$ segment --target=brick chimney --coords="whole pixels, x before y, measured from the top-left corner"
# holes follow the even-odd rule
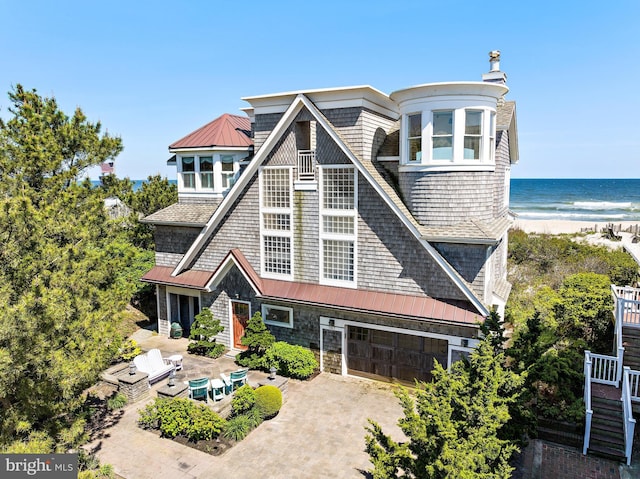
[[[490,70],[489,72],[482,75],[482,81],[502,84],[506,84],[507,75],[504,72],[500,71],[500,50],[494,50],[489,52]]]

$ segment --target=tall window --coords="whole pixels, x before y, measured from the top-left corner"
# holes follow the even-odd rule
[[[422,138],[422,113],[408,115],[408,157],[409,161],[416,161],[420,162],[422,154],[421,150]]]
[[[263,272],[267,275],[278,276],[290,276],[292,272],[291,252],[292,238],[291,218],[292,214],[291,197],[291,170],[287,168],[264,168],[261,173],[261,217]]]
[[[182,176],[183,184],[184,188],[195,188],[195,162],[194,157],[182,157],[181,162],[182,160],[181,170],[182,168]]]
[[[199,168],[202,188],[213,189],[214,185],[213,168],[213,158],[210,156],[200,156],[199,159]]]
[[[432,158],[435,160],[453,160],[453,111],[449,110],[447,111],[433,111],[433,132],[432,136],[433,152]]]
[[[464,148],[464,159],[479,160],[481,152],[482,128],[482,111],[472,110],[465,110],[465,125]]]
[[[233,186],[234,168],[233,162],[235,158],[231,155],[221,155],[222,184],[223,189],[227,189]]]
[[[356,201],[356,173],[353,167],[324,167],[322,171],[321,228],[320,232],[321,240],[321,282],[334,284],[355,283],[356,231],[357,206]]]

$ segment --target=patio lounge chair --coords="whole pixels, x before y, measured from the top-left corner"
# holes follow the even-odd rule
[[[209,393],[210,389],[210,383],[209,378],[205,377],[188,381],[188,388],[189,398],[192,399],[204,398],[208,404]]]
[[[133,361],[138,370],[148,374],[148,380],[150,384],[169,375],[174,368],[174,365],[167,359],[163,358],[159,349],[152,349],[146,353],[136,356]]]
[[[235,390],[237,386],[241,386],[247,383],[247,377],[248,369],[242,369],[235,371],[231,372],[228,377],[223,373],[220,375],[223,381],[227,385],[229,385],[231,390]]]

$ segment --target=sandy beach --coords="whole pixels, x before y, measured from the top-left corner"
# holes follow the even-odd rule
[[[593,232],[594,227],[598,233],[611,222],[593,222],[579,221],[557,220],[534,220],[516,219],[512,228],[517,228],[529,233],[554,234],[562,234],[579,233],[589,227]],[[615,227],[621,226],[623,231],[630,227],[638,226],[640,229],[640,222],[634,221],[618,222],[613,223]]]

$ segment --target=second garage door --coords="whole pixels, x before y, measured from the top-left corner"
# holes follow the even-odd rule
[[[442,365],[446,367],[448,351],[448,341],[381,330],[352,326],[348,326],[347,365],[349,374],[360,375],[382,379],[395,380],[412,383],[416,379],[426,381],[430,380],[433,367],[433,360],[437,359]]]

